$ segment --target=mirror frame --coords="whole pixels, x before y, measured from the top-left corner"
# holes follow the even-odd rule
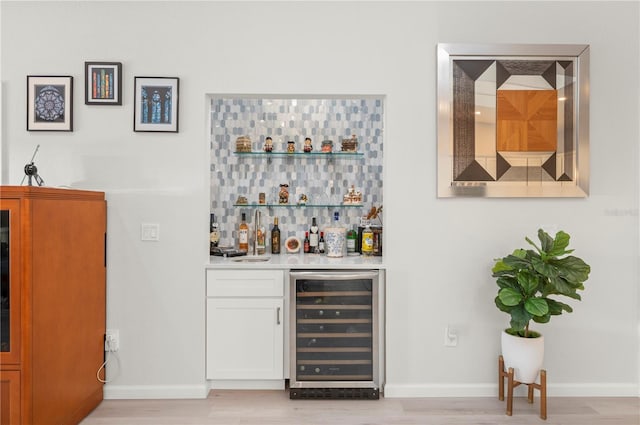
[[[557,44],[456,44],[442,43],[437,45],[437,131],[438,141],[437,194],[438,198],[453,197],[587,197],[589,193],[589,45]],[[453,60],[489,60],[493,61],[514,59],[532,61],[539,60],[572,61],[574,65],[574,90],[573,121],[570,127],[565,125],[557,131],[570,131],[573,137],[572,150],[567,157],[570,180],[547,176],[551,181],[500,181],[500,177],[481,181],[462,178],[454,178],[454,161],[459,160],[455,147],[453,110],[454,96]]]

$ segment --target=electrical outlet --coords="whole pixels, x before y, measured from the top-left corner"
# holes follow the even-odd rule
[[[448,347],[455,347],[457,346],[458,338],[457,333],[453,328],[452,330],[449,326],[445,326],[445,334],[444,345]]]
[[[119,331],[116,329],[107,329],[105,337],[105,351],[113,352],[117,352],[119,349]]]

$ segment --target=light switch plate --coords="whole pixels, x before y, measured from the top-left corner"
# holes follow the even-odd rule
[[[159,241],[159,224],[155,223],[141,223],[141,241]]]

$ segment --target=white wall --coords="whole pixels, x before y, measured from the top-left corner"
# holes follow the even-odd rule
[[[592,273],[582,300],[571,315],[561,316],[540,328],[546,335],[550,395],[638,395],[638,135],[639,6],[637,2],[321,2],[7,2],[1,2],[2,150],[2,184],[20,184],[23,166],[38,143],[41,147],[36,162],[47,185],[105,190],[108,198],[108,327],[121,330],[120,370],[106,388],[107,397],[195,397],[204,395],[204,264],[207,260],[208,182],[205,93],[352,94],[382,94],[387,95],[385,149],[385,244],[388,275],[387,395],[495,395],[499,333],[509,320],[492,305],[497,288],[490,274],[492,259],[524,244],[524,235],[534,235],[539,225],[554,225],[569,232],[577,254],[591,263]],[[585,199],[436,199],[436,48],[437,43],[570,43],[591,44],[591,195]],[[74,132],[68,133],[25,131],[25,75],[74,75]],[[133,76],[180,76],[180,132],[176,134],[133,133]],[[84,60],[122,61],[124,68],[124,102],[122,107],[83,105]],[[141,222],[160,223],[160,242],[140,242]],[[447,323],[460,333],[457,348],[443,347],[443,331]]]

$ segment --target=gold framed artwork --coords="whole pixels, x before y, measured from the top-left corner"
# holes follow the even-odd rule
[[[560,44],[499,44],[487,45],[465,44],[437,44],[438,79],[438,197],[587,197],[589,189],[589,46]]]

